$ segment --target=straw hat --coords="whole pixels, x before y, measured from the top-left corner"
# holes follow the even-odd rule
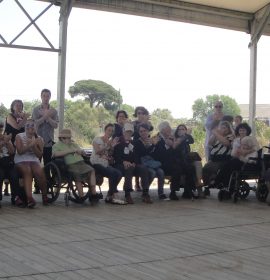
[[[69,129],[63,129],[59,134],[59,136],[57,137],[62,138],[71,138],[72,137],[71,130]]]

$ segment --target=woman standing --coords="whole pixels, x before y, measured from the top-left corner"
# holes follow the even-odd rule
[[[11,141],[14,145],[16,135],[25,131],[25,124],[29,115],[28,113],[23,112],[23,103],[21,100],[15,99],[11,104],[11,108],[10,106],[11,113],[9,113],[6,119],[5,131],[5,134],[11,134]]]

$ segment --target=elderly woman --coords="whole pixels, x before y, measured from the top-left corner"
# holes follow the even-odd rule
[[[83,196],[84,196],[83,189],[82,181],[87,181],[89,185],[90,194],[89,195],[89,199],[93,202],[98,202],[99,198],[98,194],[96,192],[96,181],[95,172],[94,168],[87,164],[82,157],[85,153],[77,144],[72,141],[72,135],[70,129],[63,129],[59,134],[59,140],[53,147],[52,153],[52,157],[63,157],[68,170],[71,173],[74,180],[82,203],[84,201]]]
[[[220,170],[215,179],[215,185],[218,186],[221,184],[224,186],[228,186],[230,178],[231,175],[233,171],[236,171],[241,170],[242,167],[245,163],[245,170],[254,170],[254,165],[256,162],[253,158],[257,158],[258,156],[258,152],[257,152],[259,148],[258,143],[255,137],[251,136],[245,136],[241,139],[240,146],[234,154],[231,160],[225,163]]]
[[[159,132],[158,135],[153,138],[153,143],[155,147],[153,154],[154,159],[161,162],[161,167],[165,173],[166,176],[171,176],[171,183],[170,187],[171,191],[169,197],[172,200],[177,200],[179,199],[175,192],[180,189],[181,176],[184,175],[187,170],[184,166],[180,161],[176,160],[175,153],[174,142],[174,138],[170,124],[166,121],[163,122],[158,125]],[[183,195],[184,198],[192,197],[191,190],[192,185],[189,185],[189,176],[186,176],[185,189]]]
[[[32,209],[37,204],[32,196],[32,183],[34,177],[39,185],[42,192],[42,199],[44,205],[48,205],[49,201],[47,195],[46,177],[39,160],[42,155],[43,149],[44,144],[42,138],[37,136],[35,128],[35,124],[32,119],[28,119],[25,124],[25,132],[17,134],[15,140],[16,152],[15,156],[14,161],[19,172],[23,178],[23,183],[27,199],[27,206]]]
[[[203,177],[204,185],[207,186],[214,187],[216,181],[214,180],[219,169],[221,169],[224,164],[231,159],[232,143],[235,137],[234,135],[234,131],[230,123],[226,121],[221,121],[218,126],[213,128],[212,135],[209,140],[208,144],[210,149],[210,160],[203,168]],[[206,188],[206,195],[209,195],[209,190],[210,189]]]

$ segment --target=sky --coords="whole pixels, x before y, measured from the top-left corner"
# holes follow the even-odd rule
[[[170,110],[175,118],[192,117],[192,106],[195,100],[213,94],[227,95],[233,98],[240,104],[247,104],[249,100],[249,60],[250,52],[248,48],[250,36],[244,33],[222,29],[149,18],[73,8],[69,17],[66,80],[66,98],[70,99],[67,89],[79,80],[88,79],[100,80],[112,85],[115,89],[120,90],[124,103],[134,106],[145,106],[151,112],[158,108]],[[49,88],[52,92],[52,99],[56,99],[58,57],[57,53],[4,48],[0,48],[0,102],[9,108],[13,99],[31,100],[39,99],[41,88]],[[0,4],[0,34],[9,42],[30,22],[13,0],[3,0]],[[257,104],[270,103],[269,99],[270,85],[269,81],[270,67],[270,37],[262,36],[258,44],[258,59]],[[56,48],[58,48],[58,31],[59,7],[54,6],[36,22]],[[31,44],[37,46],[47,46],[45,42],[35,28],[31,26],[15,43],[20,44]],[[21,0],[22,4],[33,18],[49,4],[31,0]]]

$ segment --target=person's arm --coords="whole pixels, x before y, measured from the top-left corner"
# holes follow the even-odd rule
[[[25,144],[23,142],[20,136],[18,135],[16,135],[15,142],[16,149],[19,155],[21,155],[28,151],[32,150],[32,149],[35,144],[35,140],[33,141],[32,139]]]
[[[11,155],[15,154],[15,148],[12,143],[11,140],[11,134],[7,135],[4,135],[4,142],[8,150],[9,155]]]
[[[9,125],[10,125],[17,130],[20,130],[23,126],[24,128],[28,115],[29,114],[23,113],[22,116],[22,120],[19,121],[19,123],[17,123],[15,118],[10,114],[8,115],[6,120]]]
[[[218,130],[214,130],[213,133],[214,137],[215,135],[216,140],[217,140],[223,144],[223,145],[227,147],[231,145],[231,141],[227,138],[220,134]]]
[[[35,144],[33,146],[32,150],[38,158],[41,158],[43,154],[44,143],[42,138],[40,137],[34,139]]]
[[[83,151],[82,150],[79,146],[75,144],[70,147],[70,148],[66,146],[63,147],[62,145],[60,148],[59,144],[60,144],[59,142],[54,145],[53,144],[52,151],[52,157],[63,157],[67,155],[72,154],[74,155],[76,153],[81,155]]]

